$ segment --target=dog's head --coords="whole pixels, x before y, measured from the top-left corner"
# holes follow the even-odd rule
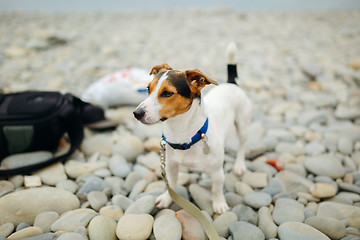
[[[189,70],[182,72],[174,70],[167,64],[161,64],[153,67],[149,75],[154,75],[154,78],[148,86],[148,97],[141,103],[139,105],[133,113],[134,113],[135,118],[145,124],[151,124],[166,120],[177,115],[184,113],[189,110],[194,99],[200,97],[200,92],[206,85],[211,84],[219,85],[217,82],[207,77],[197,69]]]

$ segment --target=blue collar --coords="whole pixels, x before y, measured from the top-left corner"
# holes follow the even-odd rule
[[[162,139],[170,146],[174,149],[182,150],[186,150],[190,148],[191,146],[195,144],[202,139],[202,134],[206,134],[208,127],[208,118],[207,118],[204,124],[198,132],[191,138],[191,142],[189,143],[177,144],[168,142],[166,139],[166,138],[163,133],[162,135]]]

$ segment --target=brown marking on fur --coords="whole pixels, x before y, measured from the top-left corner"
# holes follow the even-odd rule
[[[150,75],[154,75],[155,76],[160,72],[166,71],[169,70],[173,70],[168,64],[164,63],[164,64],[154,66],[150,72]]]
[[[191,106],[193,99],[194,98],[188,98],[183,96],[178,93],[177,94],[177,89],[167,81],[164,81],[158,92],[158,100],[159,102],[162,106],[159,112],[159,118],[165,120],[169,118],[174,117],[187,111],[188,111]],[[175,93],[170,97],[161,97],[161,93],[165,91],[169,91]]]
[[[187,80],[189,85],[192,92],[199,96],[200,94],[201,89],[202,89],[207,85],[211,84],[218,85],[218,83],[204,75],[200,70],[196,69],[192,70],[185,71],[185,76]]]

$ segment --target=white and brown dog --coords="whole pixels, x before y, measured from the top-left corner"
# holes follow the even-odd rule
[[[163,131],[163,138],[166,142],[166,172],[171,189],[176,189],[179,164],[194,170],[205,172],[211,177],[213,208],[215,212],[221,214],[229,210],[223,193],[224,175],[223,165],[224,159],[224,147],[229,135],[235,128],[240,141],[236,159],[233,169],[234,173],[238,175],[242,174],[246,169],[244,157],[244,146],[247,133],[247,128],[250,121],[251,103],[242,89],[235,84],[226,83],[213,88],[202,98],[201,91],[207,84],[219,84],[215,81],[209,78],[197,69],[185,71],[176,71],[166,64],[154,66],[150,73],[154,78],[148,86],[148,96],[134,111],[134,117],[146,125],[161,122]],[[156,199],[158,208],[167,208],[172,202],[169,192],[165,192]]]

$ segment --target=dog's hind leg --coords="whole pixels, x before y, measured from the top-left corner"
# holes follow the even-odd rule
[[[234,173],[239,176],[243,174],[246,170],[245,159],[245,145],[248,133],[247,127],[249,126],[250,118],[251,117],[246,116],[241,118],[239,115],[236,120],[235,124],[239,139],[239,144],[235,163],[233,169]]]

